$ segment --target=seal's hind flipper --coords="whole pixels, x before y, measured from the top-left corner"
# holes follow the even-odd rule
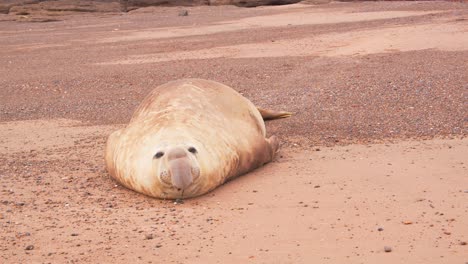
[[[277,137],[275,136],[271,136],[271,137],[267,139],[268,144],[269,144],[271,155],[271,159],[273,159],[275,155],[279,150],[279,141]]]
[[[272,110],[264,109],[257,107],[257,108],[261,115],[264,120],[272,120],[276,119],[285,118],[292,116],[292,113],[288,112],[280,111],[276,111]]]

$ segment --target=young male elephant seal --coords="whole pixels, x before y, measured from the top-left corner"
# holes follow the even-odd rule
[[[245,173],[271,161],[280,146],[276,137],[265,138],[266,132],[263,118],[272,119],[288,117],[291,113],[270,111],[256,108],[250,101],[229,87],[217,82],[199,79],[186,79],[169,82],[154,89],[143,101],[133,115],[128,126],[111,134],[107,142],[105,158],[107,169],[112,177],[128,188],[153,197],[171,199],[192,197],[204,194],[222,184],[229,179]]]

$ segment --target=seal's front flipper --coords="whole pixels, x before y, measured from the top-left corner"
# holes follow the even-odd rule
[[[292,116],[292,113],[288,112],[280,111],[276,111],[272,110],[264,109],[257,107],[257,108],[261,115],[264,121],[265,120],[272,120],[276,119],[285,118]]]

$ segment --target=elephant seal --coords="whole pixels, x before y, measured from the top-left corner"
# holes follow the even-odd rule
[[[275,136],[265,139],[266,131],[263,118],[270,119],[289,117],[292,113],[257,109],[250,101],[228,86],[213,81],[198,79],[184,79],[170,82],[155,88],[142,102],[133,115],[128,126],[112,133],[108,138],[105,156],[106,166],[110,176],[129,189],[151,196],[163,199],[189,198],[205,194],[230,179],[243,174],[271,161],[280,146],[278,140]]]

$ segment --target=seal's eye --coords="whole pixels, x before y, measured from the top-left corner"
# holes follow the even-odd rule
[[[198,152],[197,151],[194,147],[190,147],[189,146],[188,151],[194,154]]]
[[[157,152],[154,156],[154,158],[161,158],[164,154],[164,152]]]

